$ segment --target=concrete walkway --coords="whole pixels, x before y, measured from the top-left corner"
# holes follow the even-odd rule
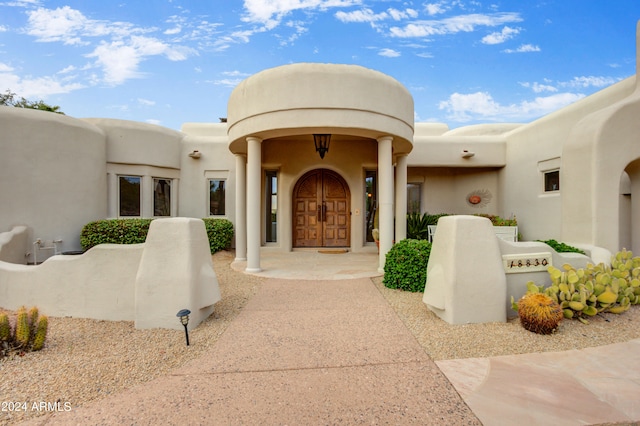
[[[204,425],[269,424],[320,424],[519,425],[588,425],[617,422],[627,424],[640,420],[640,340],[579,351],[432,362],[368,278],[328,280],[321,272],[350,271],[346,275],[377,274],[376,254],[346,255],[308,253],[295,256],[273,256],[264,265],[263,275],[270,276],[209,353],[166,376],[73,411],[35,419],[31,424],[200,424]],[[293,277],[305,270],[309,272],[294,279],[274,278],[278,275]],[[318,262],[319,267],[310,267],[311,262]]]

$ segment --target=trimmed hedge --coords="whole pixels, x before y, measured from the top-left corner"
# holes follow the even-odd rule
[[[85,225],[81,231],[80,240],[82,248],[85,251],[99,244],[136,244],[145,242],[152,219],[109,219],[91,222]],[[210,250],[212,254],[218,251],[229,248],[234,234],[233,225],[228,219],[204,218],[203,220],[209,241]]]
[[[383,283],[386,287],[414,292],[420,292],[424,291],[427,275],[427,265],[429,258],[431,248],[431,244],[426,240],[405,239],[393,245],[386,255]]]

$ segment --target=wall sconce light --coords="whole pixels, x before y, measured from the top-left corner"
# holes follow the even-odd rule
[[[193,150],[192,152],[188,154],[188,156],[195,159],[199,159],[201,157],[201,153],[197,150]]]
[[[331,134],[313,134],[314,142],[316,150],[319,154],[321,159],[323,159],[325,155],[328,151],[331,137]]]
[[[475,153],[467,150],[463,150],[461,154],[461,157],[467,159],[472,157],[476,154]]]
[[[189,339],[187,327],[189,320],[189,315],[191,311],[187,309],[183,309],[178,312],[176,316],[179,317],[180,323],[184,326],[186,339],[186,345],[189,346]]]

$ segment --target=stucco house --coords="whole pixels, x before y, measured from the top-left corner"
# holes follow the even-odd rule
[[[0,234],[19,224],[27,226],[34,245],[22,254],[6,250],[1,260],[27,264],[64,251],[80,249],[79,234],[83,225],[97,219],[124,217],[222,217],[234,222],[236,259],[247,261],[247,271],[260,271],[260,247],[286,251],[302,248],[343,247],[355,252],[376,250],[370,230],[375,226],[380,230],[380,265],[391,245],[406,236],[406,211],[465,214],[486,213],[518,218],[520,234],[527,240],[554,238],[565,242],[598,246],[614,252],[625,247],[640,253],[640,99],[636,75],[528,124],[484,124],[453,129],[442,123],[414,123],[413,95],[399,82],[380,72],[354,65],[300,63],[264,70],[242,81],[230,95],[226,121],[206,123],[184,123],[180,132],[145,123],[99,118],[78,118],[19,108],[0,108]]]

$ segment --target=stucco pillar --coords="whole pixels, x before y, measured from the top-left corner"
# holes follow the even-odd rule
[[[117,218],[119,214],[119,205],[118,178],[117,174],[113,173],[108,173],[107,180],[108,192],[107,215],[108,218]]]
[[[246,176],[247,182],[247,201],[246,205],[247,237],[247,263],[246,272],[261,272],[260,261],[260,204],[261,196],[260,192],[261,182],[261,139],[254,137],[247,137],[247,172]]]
[[[407,224],[406,220],[407,210],[407,154],[398,155],[395,170],[395,239],[397,242],[406,238]]]
[[[393,221],[394,217],[393,204],[394,182],[392,159],[392,142],[393,138],[390,136],[384,136],[377,139],[378,143],[378,168],[379,202],[379,236],[380,240],[379,247],[379,267],[378,269],[381,273],[384,269],[386,254],[392,246],[394,229]]]
[[[141,181],[141,217],[146,218],[150,218],[154,217],[154,213],[153,198],[154,196],[153,179],[150,175],[143,175]]]
[[[246,155],[235,154],[236,168],[236,178],[235,219],[235,240],[236,254],[235,261],[247,261],[247,210],[246,193],[247,189],[246,182]]]

